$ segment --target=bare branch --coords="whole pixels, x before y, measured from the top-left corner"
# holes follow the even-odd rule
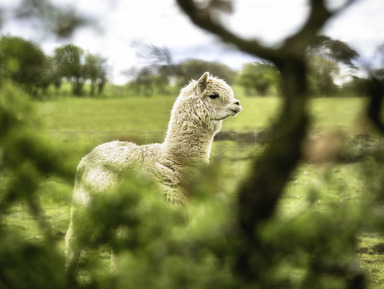
[[[212,19],[211,10],[208,5],[207,8],[199,8],[195,5],[193,0],[177,0],[178,4],[189,17],[193,23],[201,28],[214,34],[218,36],[225,42],[233,44],[237,46],[241,50],[252,55],[260,57],[269,60],[273,62],[278,58],[278,54],[277,50],[263,46],[256,40],[249,40],[239,37],[217,22]]]
[[[252,55],[266,59],[274,63],[280,71],[281,90],[284,98],[282,108],[279,115],[271,125],[270,130],[277,141],[270,143],[265,149],[263,153],[254,160],[250,168],[248,176],[239,187],[237,203],[238,205],[237,216],[239,239],[238,253],[233,268],[234,272],[249,284],[259,282],[261,288],[267,288],[262,283],[271,265],[271,257],[266,254],[262,238],[256,233],[259,226],[273,215],[283,192],[303,156],[302,148],[306,137],[310,118],[307,107],[308,99],[307,65],[305,55],[307,47],[313,40],[330,17],[343,10],[331,11],[326,7],[325,0],[310,0],[310,12],[307,20],[298,32],[287,39],[280,48],[272,48],[261,45],[258,41],[242,38],[234,34],[220,23],[216,21],[214,11],[209,4],[214,0],[208,0],[206,8],[196,6],[193,0],[177,0],[179,5],[196,25],[220,37],[223,41],[236,45],[239,49]],[[346,3],[351,4],[355,0],[350,0]]]
[[[311,9],[308,18],[305,23],[299,31],[291,37],[287,38],[285,42],[283,47],[289,51],[294,52],[301,54],[304,53],[307,46],[310,41],[315,37],[326,22],[333,14],[333,13],[328,10],[325,4],[325,0],[310,0],[311,4],[310,7]]]
[[[304,52],[309,42],[313,40],[325,24],[330,18],[343,11],[351,5],[355,3],[358,0],[348,0],[346,3],[336,10],[330,11],[326,6],[325,0],[310,0],[310,12],[307,20],[300,30],[292,36],[286,39],[285,44],[285,49],[294,48],[294,50],[300,53]]]
[[[254,39],[245,39],[233,33],[213,18],[212,8],[215,0],[208,1],[207,5],[203,7],[195,4],[193,0],[177,0],[177,2],[182,9],[189,17],[193,23],[201,28],[218,36],[225,42],[234,44],[241,50],[252,55],[272,61],[274,63],[279,62],[283,56],[297,55],[303,55],[308,44],[319,32],[326,22],[334,15],[343,11],[358,0],[348,0],[343,6],[336,10],[330,11],[326,6],[325,0],[310,0],[310,12],[307,20],[298,32],[286,39],[283,46],[278,49],[264,46],[258,41]]]
[[[380,132],[384,134],[384,124],[381,117],[382,113],[382,109],[384,105],[384,84],[383,80],[378,78],[371,74],[368,85],[368,95],[370,99],[367,109],[367,115],[374,125],[376,129]]]
[[[347,0],[345,4],[340,7],[340,8],[335,11],[334,10],[334,14],[338,13],[343,11],[355,3],[359,1],[360,0]]]

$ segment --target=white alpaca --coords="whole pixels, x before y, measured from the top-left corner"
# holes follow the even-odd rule
[[[184,202],[185,196],[180,186],[183,182],[189,169],[203,163],[208,163],[214,135],[221,129],[223,119],[236,115],[242,110],[239,100],[235,99],[231,88],[222,80],[211,76],[206,71],[198,81],[193,80],[183,89],[174,104],[165,140],[162,144],[152,144],[140,146],[127,142],[114,141],[100,145],[81,160],[77,170],[73,200],[74,205],[71,212],[71,222],[66,235],[67,265],[67,273],[72,275],[76,269],[82,248],[78,247],[73,227],[77,220],[74,213],[75,207],[87,205],[94,194],[106,191],[119,182],[119,176],[138,165],[159,180],[160,185],[169,202],[176,205]]]

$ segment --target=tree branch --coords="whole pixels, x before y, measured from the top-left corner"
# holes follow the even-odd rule
[[[249,40],[239,37],[217,22],[213,20],[211,13],[211,9],[207,8],[199,8],[195,5],[193,0],[176,0],[179,5],[182,9],[188,16],[193,23],[199,27],[220,37],[222,41],[232,44],[236,45],[240,50],[255,56],[259,57],[275,62],[279,55],[277,50],[262,45],[256,40]]]
[[[235,45],[242,51],[250,54],[270,61],[274,63],[279,62],[282,56],[287,55],[288,50],[292,53],[299,54],[304,52],[308,43],[320,30],[329,19],[336,14],[341,12],[357,1],[355,0],[349,0],[341,7],[334,11],[330,11],[325,4],[325,0],[310,0],[311,6],[310,12],[307,20],[300,30],[286,39],[283,46],[278,49],[274,49],[263,45],[258,41],[254,39],[245,39],[235,34],[217,21],[215,21],[212,15],[212,5],[207,5],[203,9],[194,4],[194,0],[176,0],[178,4],[194,24],[203,29],[221,38],[222,41]],[[286,52],[282,55],[282,51]]]
[[[382,109],[384,104],[384,86],[383,81],[372,75],[371,76],[368,83],[368,95],[370,99],[367,109],[367,114],[369,118],[372,122],[377,130],[384,135],[384,124],[381,117],[382,113]]]
[[[274,63],[280,71],[282,92],[284,97],[284,102],[279,116],[271,126],[271,130],[277,141],[270,143],[259,157],[254,160],[248,175],[239,188],[238,195],[238,218],[239,242],[240,246],[236,248],[237,254],[235,263],[233,268],[235,273],[249,283],[259,282],[260,288],[267,288],[266,272],[273,264],[264,245],[263,240],[257,233],[259,226],[273,215],[276,205],[296,168],[302,158],[302,148],[307,132],[309,120],[307,105],[308,98],[306,52],[307,47],[313,40],[329,18],[345,8],[341,8],[336,11],[329,11],[325,4],[325,0],[310,0],[311,7],[308,19],[299,31],[287,39],[280,48],[272,48],[261,45],[258,41],[244,39],[234,34],[221,24],[214,20],[212,8],[200,8],[195,5],[193,0],[177,0],[178,4],[197,26],[218,36],[225,42],[234,44],[241,50],[255,56],[266,59]],[[350,5],[355,0],[349,0],[346,5]],[[218,0],[210,0],[208,4],[212,2]]]
[[[328,19],[332,16],[332,12],[329,11],[325,5],[324,0],[310,0],[311,4],[310,12],[308,18],[300,30],[293,35],[287,38],[283,46],[286,50],[288,47],[290,51],[293,48],[296,53],[302,54],[305,50],[309,42],[316,36],[319,31],[324,25]]]
[[[356,0],[349,0],[343,5],[340,8],[333,11],[330,11],[326,6],[325,0],[310,0],[310,12],[308,17],[306,21],[300,30],[290,37],[286,39],[284,49],[293,48],[301,53],[305,50],[309,42],[313,40],[329,19],[340,13],[350,6],[356,2]]]

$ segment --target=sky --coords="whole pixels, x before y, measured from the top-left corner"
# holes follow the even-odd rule
[[[100,0],[51,0],[58,5],[71,5],[80,13],[95,19],[96,25],[78,29],[71,39],[60,40],[40,32],[38,28],[26,22],[15,21],[13,17],[8,17],[1,28],[1,34],[20,36],[39,43],[47,53],[51,53],[56,47],[68,43],[73,43],[91,52],[107,58],[110,69],[109,73],[111,81],[120,84],[128,81],[122,72],[133,67],[140,67],[146,63],[145,59],[140,58],[136,47],[132,44],[136,41],[168,48],[176,62],[192,58],[196,58],[212,61],[219,61],[235,69],[240,69],[244,63],[257,60],[253,57],[238,51],[223,44],[215,37],[194,26],[176,5],[175,0],[114,0],[110,1]],[[223,16],[223,23],[238,34],[250,38],[256,38],[268,45],[278,45],[282,40],[296,31],[305,21],[308,11],[308,0],[233,0],[234,6],[234,13]],[[336,39],[346,42],[361,54],[360,65],[368,66],[375,62],[375,52],[378,46],[384,43],[384,0],[359,0],[342,13],[330,20],[324,28],[322,33]],[[16,6],[22,0],[0,0],[0,7],[4,11]],[[344,0],[329,0],[327,4],[337,7]]]

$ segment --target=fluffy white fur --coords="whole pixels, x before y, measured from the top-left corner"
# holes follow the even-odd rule
[[[198,81],[192,80],[181,92],[174,104],[165,140],[162,144],[153,144],[138,146],[130,142],[113,141],[99,146],[81,160],[77,170],[73,199],[74,204],[71,214],[71,223],[66,235],[67,259],[67,272],[72,275],[77,265],[82,250],[76,246],[76,236],[72,227],[77,220],[74,211],[76,207],[86,205],[92,196],[106,191],[119,182],[120,176],[138,166],[157,178],[169,202],[176,205],[184,203],[186,197],[180,187],[183,182],[189,169],[203,163],[208,163],[214,135],[221,129],[223,119],[237,115],[241,110],[240,102],[234,98],[232,89],[222,80],[211,76],[206,71]]]

